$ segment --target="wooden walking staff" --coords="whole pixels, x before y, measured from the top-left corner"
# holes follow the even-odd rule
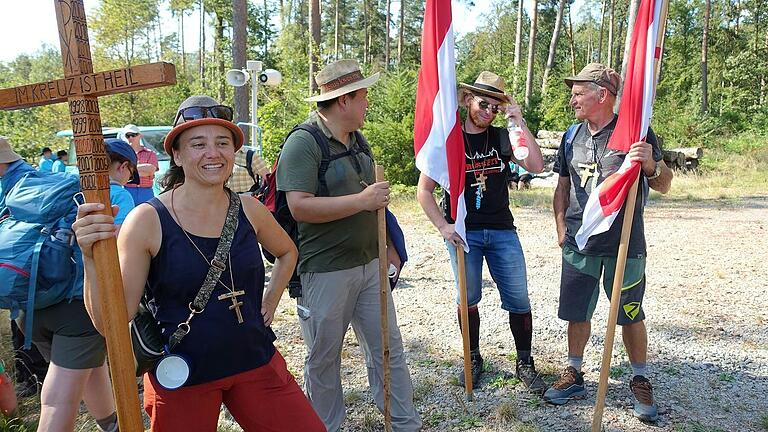
[[[616,326],[618,317],[620,299],[622,290],[630,237],[636,202],[638,186],[642,172],[642,168],[636,180],[631,187],[627,196],[614,278],[611,295],[610,306],[603,352],[597,396],[592,425],[592,432],[600,432],[602,428],[602,420],[608,384]],[[659,29],[655,49],[660,50],[664,38],[669,0],[662,0]],[[655,59],[654,72],[654,83],[657,82],[661,62],[659,57]]]
[[[469,334],[468,299],[466,281],[466,274],[464,249],[462,245],[456,246],[457,262],[457,268],[459,288],[460,304],[460,320],[462,336],[464,357],[465,398],[469,401],[473,400],[473,390],[470,347]]]
[[[388,302],[390,287],[388,279],[387,240],[386,217],[386,208],[377,209],[378,231],[378,246],[379,268],[380,292],[380,317],[382,341],[384,398],[384,413],[385,431],[391,432],[392,428],[391,423],[391,391],[389,330],[388,327]],[[384,168],[377,164],[375,168],[376,174],[376,182],[380,182],[385,181]]]
[[[54,0],[60,39],[65,78],[8,89],[0,90],[0,109],[9,110],[64,102],[68,102],[75,142],[82,191],[87,202],[102,202],[105,206],[103,213],[111,215],[109,191],[108,160],[105,152],[97,96],[119,93],[167,85],[175,84],[175,66],[167,63],[158,63],[97,73],[93,72],[83,0]],[[110,369],[120,430],[126,432],[144,431],[134,372],[134,363],[128,328],[128,320],[116,247],[116,242],[113,238],[97,242],[93,248],[98,286],[104,291],[101,304]]]

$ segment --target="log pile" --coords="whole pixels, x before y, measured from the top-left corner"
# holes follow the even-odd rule
[[[663,159],[668,167],[672,169],[685,170],[694,170],[698,168],[699,162],[703,155],[703,149],[700,147],[687,147],[667,150],[662,150],[663,154]],[[542,150],[542,154],[546,156],[555,155],[561,143],[564,132],[558,131],[553,131],[539,130],[537,134],[537,142]],[[659,136],[660,144],[663,148],[663,143]]]

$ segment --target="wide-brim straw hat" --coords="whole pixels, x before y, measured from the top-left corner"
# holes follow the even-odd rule
[[[0,136],[0,163],[11,163],[19,160],[23,158],[13,150],[7,137]]]
[[[482,71],[478,76],[474,83],[475,84],[460,83],[459,86],[461,90],[459,99],[463,101],[463,96],[467,90],[468,91],[485,95],[506,102],[510,101],[510,96],[505,93],[505,84],[504,79],[494,73],[487,71]]]
[[[380,76],[378,72],[366,78],[362,74],[358,62],[354,60],[342,59],[328,65],[315,75],[315,80],[320,90],[320,94],[304,99],[307,102],[318,102],[330,100],[345,94],[361,89],[370,87],[379,80]]]
[[[239,150],[243,145],[245,140],[244,132],[234,123],[224,119],[209,117],[186,121],[179,117],[179,112],[186,108],[193,107],[212,107],[222,105],[211,97],[203,95],[195,95],[188,98],[182,102],[177,111],[176,123],[164,140],[164,149],[168,155],[172,155],[172,148],[175,141],[182,132],[196,126],[207,125],[217,125],[222,126],[230,130],[233,134],[235,151]]]

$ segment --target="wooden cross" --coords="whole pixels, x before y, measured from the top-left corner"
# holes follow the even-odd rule
[[[245,291],[241,290],[239,291],[233,291],[228,293],[222,294],[218,296],[218,300],[231,300],[232,304],[229,308],[229,310],[234,310],[237,317],[238,323],[243,323],[243,318],[241,312],[240,307],[243,306],[243,302],[237,300],[237,296],[245,295]]]
[[[480,175],[476,177],[477,182],[470,185],[471,186],[478,186],[483,192],[487,189],[486,185],[486,181],[487,177],[482,171]]]
[[[597,168],[597,163],[579,163],[578,167],[583,169],[580,173],[581,181],[581,187],[584,188],[589,180],[590,177],[595,177],[595,181],[598,175]]]
[[[97,97],[102,96],[175,84],[175,66],[169,63],[156,63],[94,73],[92,62],[83,0],[54,0],[64,71],[63,79],[0,90],[0,109],[10,110],[64,102],[68,102],[80,175],[81,189],[87,202],[101,202],[105,207],[102,213],[111,215],[108,172],[109,162],[104,148],[99,106]],[[96,242],[93,247],[96,275],[101,295],[101,309],[120,431],[125,432],[144,431],[134,373],[135,368],[128,326],[129,319],[127,314],[115,238]]]

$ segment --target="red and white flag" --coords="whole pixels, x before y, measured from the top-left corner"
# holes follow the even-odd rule
[[[645,140],[652,115],[652,106],[657,82],[655,61],[661,58],[661,49],[658,45],[658,33],[661,26],[663,0],[642,0],[638,10],[634,31],[632,35],[623,94],[620,104],[618,121],[608,144],[609,149],[627,153],[632,143]],[[632,162],[627,157],[617,171],[609,176],[592,191],[583,212],[582,225],[575,237],[579,249],[584,249],[590,237],[608,231],[624,204],[630,188],[637,179],[641,168],[639,162]]]
[[[465,154],[458,110],[455,69],[455,48],[452,23],[451,0],[426,0],[421,49],[421,68],[419,73],[414,126],[414,147],[417,168],[424,174],[439,184],[450,193],[451,216],[455,221],[455,231],[465,242],[465,222],[466,210],[464,198],[465,176]]]

